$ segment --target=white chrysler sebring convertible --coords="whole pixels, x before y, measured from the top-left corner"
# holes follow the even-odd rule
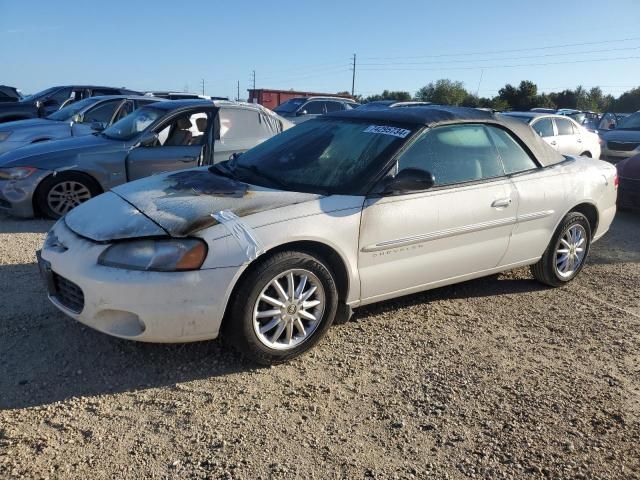
[[[615,167],[593,158],[563,156],[547,145],[529,126],[517,120],[477,110],[433,106],[408,109],[355,110],[326,115],[297,126],[230,160],[208,167],[161,174],[114,188],[72,210],[51,229],[38,258],[51,301],[64,313],[104,333],[127,339],[154,342],[182,342],[216,338],[221,333],[246,355],[259,363],[279,363],[312,348],[336,319],[346,319],[354,307],[528,265],[537,281],[559,287],[581,272],[591,244],[607,232],[615,213],[617,179]]]

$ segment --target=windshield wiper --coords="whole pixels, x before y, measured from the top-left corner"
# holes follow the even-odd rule
[[[223,162],[212,165],[209,169],[210,173],[215,173],[228,178],[234,179],[236,178],[233,172],[226,162]]]

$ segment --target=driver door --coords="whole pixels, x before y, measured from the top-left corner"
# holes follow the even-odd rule
[[[134,180],[155,174],[200,166],[208,154],[212,129],[213,119],[215,112],[215,108],[199,108],[180,113],[169,118],[154,129],[157,136],[156,141],[147,146],[138,146],[131,151],[126,159],[128,181]]]
[[[440,284],[446,284],[496,268],[507,251],[510,236],[516,220],[517,195],[489,138],[487,127],[480,125],[440,126],[425,133],[399,157],[394,174],[405,169],[419,169],[435,175],[435,187],[424,191],[380,196],[368,198],[363,208],[359,249],[359,265],[362,301],[366,303],[422,290]]]

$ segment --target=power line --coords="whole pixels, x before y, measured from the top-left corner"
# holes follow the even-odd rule
[[[403,66],[420,65],[437,64],[460,63],[465,63],[481,61],[492,61],[515,60],[534,58],[538,58],[562,56],[587,54],[596,53],[607,53],[615,51],[619,51],[640,50],[640,46],[635,46],[633,47],[627,47],[612,49],[603,49],[575,52],[566,52],[546,54],[498,58],[480,60],[475,58],[471,60],[449,60],[425,62],[394,62],[372,63],[360,63],[361,66],[377,66],[394,65]]]
[[[380,60],[387,59],[391,60],[405,58],[433,58],[457,56],[486,55],[503,53],[507,53],[542,50],[578,46],[606,44],[629,41],[639,40],[640,37],[632,37],[628,38],[587,42],[564,44],[559,44],[539,47],[535,47],[515,49],[470,52],[452,53],[432,55],[403,56],[383,57],[362,57],[366,60]]]
[[[628,57],[623,57],[603,58],[586,60],[566,61],[559,62],[537,63],[506,65],[481,65],[462,67],[443,67],[421,68],[362,68],[361,71],[422,71],[445,70],[472,70],[487,69],[510,68],[538,66],[560,65],[611,61],[624,60],[633,60],[640,59],[640,56],[632,56]]]

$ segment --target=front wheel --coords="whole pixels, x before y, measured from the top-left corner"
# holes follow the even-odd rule
[[[230,316],[225,322],[225,333],[240,352],[257,363],[266,365],[277,364],[298,356],[310,349],[325,335],[335,318],[338,301],[338,294],[333,274],[321,259],[304,252],[288,251],[275,254],[257,266],[241,282],[232,301]]]
[[[571,212],[565,218],[554,234],[543,256],[536,264],[531,266],[531,271],[536,280],[544,284],[555,287],[562,286],[575,278],[582,269],[589,251],[591,240],[591,230],[589,222],[583,214],[576,212]]]
[[[49,218],[56,219],[61,217],[77,206],[89,200],[99,194],[100,190],[95,181],[89,177],[85,175],[73,172],[65,172],[50,176],[43,180],[36,193],[36,203],[42,214]]]

